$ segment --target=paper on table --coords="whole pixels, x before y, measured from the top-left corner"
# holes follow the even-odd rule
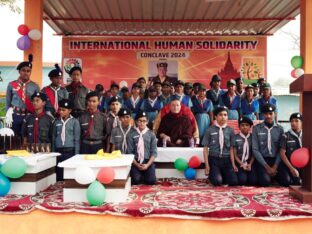
[[[12,156],[25,157],[32,156],[32,154],[25,150],[8,150],[7,153],[8,156]]]

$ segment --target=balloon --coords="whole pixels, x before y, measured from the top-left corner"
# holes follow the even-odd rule
[[[293,69],[291,72],[291,77],[296,78],[297,78],[296,74],[295,73],[296,69]]]
[[[186,178],[186,179],[191,180],[195,179],[196,175],[196,170],[192,168],[187,168],[184,172],[184,174]]]
[[[29,30],[29,29],[26,25],[22,24],[18,26],[18,30],[19,34],[23,35],[23,36],[28,34]]]
[[[1,173],[0,174],[0,196],[4,196],[9,192],[11,185],[10,180],[5,176]]]
[[[109,167],[104,167],[106,168],[101,168],[97,175],[97,180],[104,184],[108,184],[112,182],[113,181],[115,177],[115,173],[114,169]]]
[[[77,183],[82,184],[89,184],[95,181],[96,177],[94,172],[93,171],[90,167],[82,166],[77,168],[76,167],[75,173],[75,177],[74,177]]]
[[[201,161],[199,157],[197,156],[192,156],[189,161],[188,166],[191,168],[197,168],[201,165]]]
[[[296,150],[291,154],[290,160],[293,165],[298,168],[302,168],[305,167],[308,163],[310,158],[309,151],[307,148],[300,148]]]
[[[291,60],[291,63],[292,67],[296,69],[297,68],[301,68],[303,64],[303,60],[301,56],[293,56]]]
[[[31,42],[29,37],[26,35],[21,37],[20,37],[17,42],[17,45],[18,49],[22,50],[24,51],[29,49],[30,47]]]
[[[304,75],[304,70],[302,68],[298,68],[296,69],[295,70],[295,74],[296,78],[300,77],[300,76]]]
[[[174,165],[177,170],[182,171],[183,171],[188,168],[188,164],[186,159],[183,158],[179,158],[175,160]]]
[[[10,178],[15,179],[22,177],[25,173],[27,169],[27,167],[26,162],[22,159],[18,157],[13,157],[9,159],[2,165],[1,170],[1,172],[6,176]]]
[[[38,40],[40,39],[42,35],[40,31],[36,29],[33,29],[29,31],[28,35],[30,39],[34,40]]]
[[[105,188],[100,182],[96,181],[94,181],[88,186],[87,193],[87,199],[90,205],[98,206],[102,205],[105,201],[105,195],[106,193]]]

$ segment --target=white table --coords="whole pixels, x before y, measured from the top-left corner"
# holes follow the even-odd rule
[[[58,166],[64,168],[64,179],[65,183],[63,191],[63,198],[64,202],[87,202],[86,193],[88,185],[82,185],[77,183],[74,178],[76,168],[80,166],[86,166],[91,168],[96,175],[100,169],[104,167],[110,167],[114,168],[115,174],[115,178],[113,182],[107,185],[104,185],[106,189],[106,202],[118,203],[126,201],[131,187],[130,169],[135,155],[121,155],[124,157],[114,159],[92,160],[85,160],[83,155],[76,155],[69,159],[58,164]]]
[[[30,156],[20,158],[24,159],[27,165],[27,169],[24,176],[18,179],[10,179],[11,183],[11,187],[9,193],[10,194],[17,194],[34,195],[39,192],[45,189],[56,182],[56,175],[55,170],[56,162],[56,157],[60,155],[59,153],[37,153]],[[3,155],[3,153],[0,157],[0,163],[2,164],[12,156]]]
[[[188,162],[190,158],[195,155],[199,157],[200,158],[202,162],[201,166],[197,169],[195,170],[197,171],[196,178],[207,178],[204,171],[204,165],[203,148],[199,147],[192,148],[184,147],[165,147],[167,148],[158,147],[158,155],[155,160],[156,170],[156,177],[159,178],[185,178],[184,173],[175,169],[174,166],[174,161],[179,158],[185,158]]]

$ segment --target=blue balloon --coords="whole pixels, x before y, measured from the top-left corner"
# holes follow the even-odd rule
[[[0,196],[5,196],[9,191],[11,187],[11,184],[9,179],[0,172]]]
[[[196,170],[192,168],[187,168],[184,172],[184,174],[186,178],[186,179],[191,180],[195,179],[196,175]]]

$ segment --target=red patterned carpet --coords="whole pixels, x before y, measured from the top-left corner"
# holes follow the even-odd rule
[[[34,209],[40,209],[53,212],[79,212],[97,214],[107,214],[138,217],[167,217],[195,219],[221,219],[244,218],[258,218],[274,220],[308,217],[312,217],[312,204],[303,204],[288,195],[288,189],[277,187],[264,188],[248,187],[220,187],[218,188],[207,185],[203,180],[192,181],[173,179],[169,181],[160,181],[156,186],[133,186],[129,196],[129,200],[125,203],[117,204],[108,204],[98,207],[92,207],[85,203],[62,203],[62,182],[50,187],[46,190],[34,196],[30,196],[10,195],[0,199],[0,211],[3,213],[24,213],[29,212]]]

